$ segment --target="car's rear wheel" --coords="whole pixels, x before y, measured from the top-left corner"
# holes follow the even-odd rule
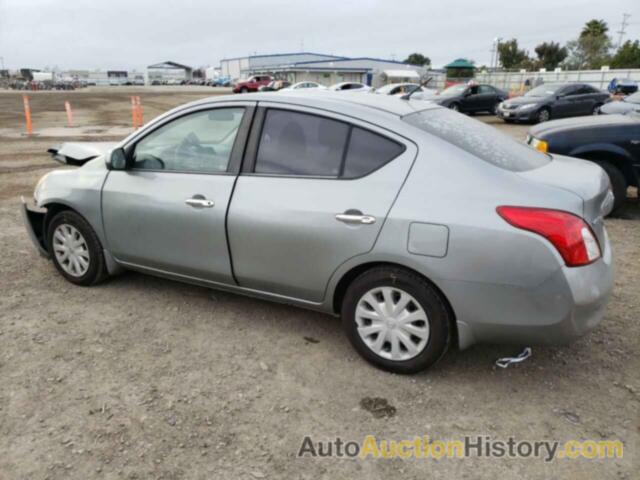
[[[602,106],[602,104],[596,104],[593,108],[591,114],[594,115],[599,115],[600,111],[600,109]]]
[[[614,198],[614,205],[611,214],[617,214],[619,211],[626,201],[627,193],[627,182],[622,172],[614,165],[608,162],[603,162],[599,164],[605,171],[609,177]]]
[[[248,88],[244,87],[243,86],[240,90],[240,93],[247,93],[249,92]]]
[[[107,277],[107,273],[102,246],[91,226],[78,214],[69,210],[56,214],[49,224],[47,231],[47,243],[51,257],[56,268],[68,281],[77,285],[88,286],[98,283]]]
[[[541,123],[550,120],[551,116],[550,110],[547,108],[543,108],[537,112],[536,119],[537,123]]]
[[[361,356],[379,368],[398,373],[416,373],[432,365],[442,357],[449,346],[451,317],[438,291],[428,282],[417,274],[401,268],[393,267],[378,267],[367,271],[356,278],[347,289],[341,311],[344,327],[351,343]]]
[[[453,110],[454,111],[458,112],[460,111],[460,107],[459,104],[454,102],[449,105],[449,109]]]
[[[499,101],[492,106],[490,113],[494,115],[498,115],[498,108],[501,102]]]

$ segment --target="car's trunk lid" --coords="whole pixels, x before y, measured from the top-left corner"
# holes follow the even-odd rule
[[[554,155],[553,160],[544,166],[536,169],[518,173],[518,175],[533,181],[538,182],[572,192],[583,200],[583,209],[582,216],[589,224],[598,238],[601,246],[605,243],[604,223],[603,219],[613,208],[613,196],[610,190],[610,181],[605,171],[593,162],[569,157]]]

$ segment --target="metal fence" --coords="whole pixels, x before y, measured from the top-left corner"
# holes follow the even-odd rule
[[[529,84],[533,86],[543,83],[556,82],[580,82],[589,84],[594,87],[605,90],[612,79],[630,78],[640,83],[640,69],[620,69],[618,70],[591,70],[573,71],[529,72],[480,72],[476,74],[475,80],[480,83],[485,83],[509,91],[522,89],[526,81],[529,80]]]

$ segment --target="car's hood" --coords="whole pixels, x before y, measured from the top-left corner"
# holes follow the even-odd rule
[[[628,102],[620,101],[615,101],[604,104],[600,109],[600,112],[606,114],[625,114],[634,111],[640,111],[640,104]]]
[[[88,161],[106,153],[117,145],[118,142],[68,142],[48,149],[48,151],[54,159],[62,163],[80,166]]]
[[[529,133],[534,137],[538,138],[542,138],[546,135],[560,131],[575,129],[589,128],[597,126],[609,126],[622,125],[637,121],[631,117],[623,115],[616,114],[612,115],[603,115],[576,117],[546,122],[537,125],[531,128]]]
[[[549,97],[533,97],[521,96],[519,97],[515,97],[504,101],[504,106],[518,106],[528,104],[533,104],[542,103],[546,101]]]

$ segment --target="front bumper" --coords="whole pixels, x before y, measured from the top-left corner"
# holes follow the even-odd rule
[[[530,288],[515,286],[480,283],[466,283],[463,290],[460,285],[443,285],[445,290],[457,292],[451,300],[458,317],[459,348],[465,348],[476,343],[500,343],[524,345],[568,344],[592,330],[602,321],[614,282],[613,258],[608,236],[605,230],[605,240],[603,244],[603,257],[589,265],[581,267],[561,267],[542,283]]]
[[[46,248],[46,244],[44,228],[44,223],[46,212],[34,210],[28,208],[24,197],[21,197],[21,212],[27,232],[31,240],[38,250],[41,256],[48,258],[50,257],[49,253]]]
[[[504,120],[526,122],[530,122],[534,120],[536,111],[535,109],[522,111],[518,109],[511,109],[507,110],[502,107],[498,107],[497,112],[497,117]]]

